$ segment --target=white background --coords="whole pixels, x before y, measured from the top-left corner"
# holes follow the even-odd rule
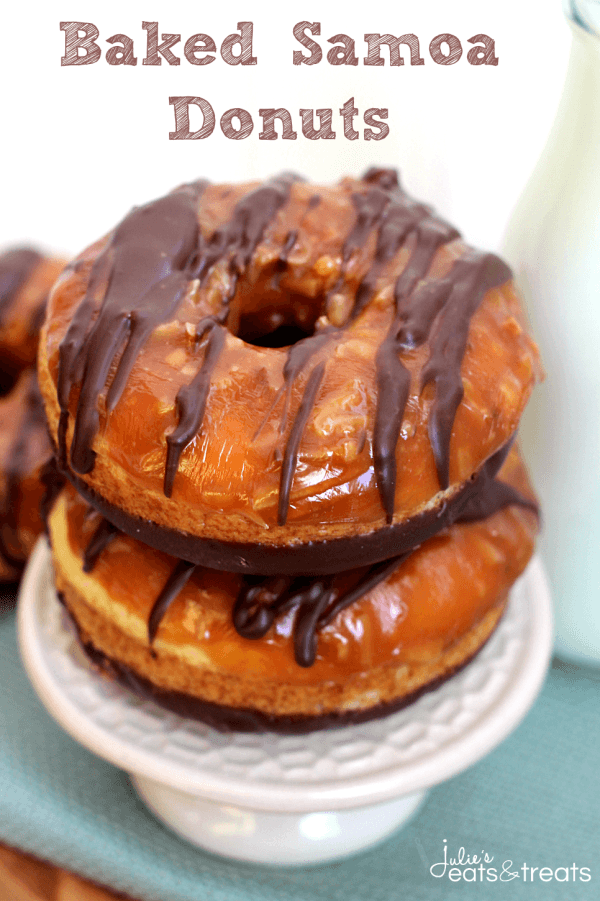
[[[408,191],[430,202],[459,227],[471,243],[492,249],[499,245],[510,214],[544,144],[561,93],[571,37],[558,0],[398,0],[394,3],[369,2],[276,4],[253,0],[218,3],[64,0],[30,4],[18,1],[4,4],[0,88],[3,124],[0,247],[25,241],[68,254],[76,253],[117,223],[133,204],[145,202],[182,182],[204,177],[217,181],[238,181],[291,168],[311,179],[333,181],[347,173],[358,174],[371,164],[398,166]],[[183,56],[183,42],[195,32],[209,33],[218,45],[236,29],[238,21],[254,21],[254,67],[229,66],[219,57],[209,66],[191,66]],[[293,49],[302,49],[291,33],[299,20],[320,21],[324,58],[330,46],[326,39],[342,31],[355,38],[358,67],[333,67],[324,60],[315,66],[292,66]],[[200,95],[214,107],[218,124],[212,137],[199,141],[169,141],[175,122],[169,95]],[[385,67],[364,67],[364,32],[418,35],[424,66],[389,67],[384,47]],[[91,21],[99,28],[102,59],[92,66],[60,67],[65,42],[59,21]],[[389,138],[377,141],[345,139],[339,109],[352,96],[361,113],[369,107],[389,107]],[[182,41],[172,49],[182,59],[181,66],[142,67],[147,44],[141,21],[158,21],[160,33],[181,33]],[[261,106],[289,108],[299,138],[295,141],[258,141]],[[301,136],[300,108],[333,108],[336,140],[310,141]],[[218,126],[220,115],[231,107],[244,107],[254,116],[255,131],[244,141],[226,140]],[[427,50],[432,37],[445,31],[455,34],[464,46],[463,58],[453,66],[435,65]],[[110,66],[105,62],[106,38],[121,31],[134,39],[137,67]],[[468,38],[482,31],[495,39],[498,67],[468,65]]]

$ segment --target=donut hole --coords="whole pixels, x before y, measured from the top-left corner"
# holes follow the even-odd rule
[[[294,324],[282,324],[265,333],[243,326],[237,336],[242,339],[245,343],[260,347],[271,348],[277,348],[288,347],[313,334],[315,330],[306,330]]]
[[[275,348],[288,347],[310,336],[311,332],[307,332],[296,326],[280,326],[267,335],[261,336],[254,341],[248,342],[260,347]]]
[[[233,323],[231,315],[228,323],[230,330],[245,343],[259,347],[274,348],[288,347],[314,334],[317,321],[326,306],[324,298],[306,298],[299,295],[285,296],[285,305],[262,297],[263,303],[254,301],[251,309],[244,305]]]

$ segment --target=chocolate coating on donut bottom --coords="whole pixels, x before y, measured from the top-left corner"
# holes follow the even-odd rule
[[[380,703],[365,709],[342,710],[325,714],[309,715],[277,715],[247,708],[236,708],[223,705],[180,692],[162,689],[124,664],[108,656],[82,637],[77,623],[68,610],[63,597],[59,596],[74,625],[82,648],[94,666],[128,690],[182,717],[200,721],[221,732],[242,732],[253,733],[272,732],[282,734],[304,734],[321,729],[331,729],[366,722],[386,716],[403,709],[416,701],[423,695],[437,688],[468,665],[485,646],[490,636],[485,639],[479,648],[460,663],[416,690],[392,702]]]
[[[495,478],[511,446],[507,445],[494,454],[475,475],[460,488],[450,500],[400,523],[385,526],[375,531],[361,535],[282,546],[223,541],[200,537],[160,526],[151,521],[133,517],[108,502],[92,490],[85,481],[67,469],[62,470],[77,490],[92,506],[121,531],[174,557],[214,569],[247,574],[268,575],[328,575],[363,566],[379,563],[410,551],[471,511],[471,518],[483,518],[508,503],[524,504],[537,511],[536,506],[508,486],[503,490],[498,489]]]
[[[423,695],[437,688],[471,662],[479,650],[460,665],[408,695],[393,702],[382,703],[363,710],[349,710],[312,716],[290,715],[273,715],[247,708],[234,708],[203,700],[183,693],[161,689],[122,664],[111,659],[88,643],[82,645],[85,652],[95,665],[116,679],[121,685],[146,699],[154,702],[180,716],[201,721],[222,732],[242,732],[259,733],[268,731],[283,734],[304,734],[320,729],[328,729],[363,723],[386,716],[403,709],[416,701]]]

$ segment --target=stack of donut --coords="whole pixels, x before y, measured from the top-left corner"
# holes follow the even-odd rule
[[[64,264],[61,260],[44,257],[40,252],[27,247],[19,247],[0,253],[0,582],[13,581],[18,577],[37,538],[43,528],[39,508],[44,489],[41,479],[43,467],[52,455],[35,368],[39,333],[43,321],[47,295]]]
[[[91,659],[102,671],[171,709],[224,729],[299,731],[367,719],[401,707],[464,666],[484,644],[502,616],[509,590],[532,556],[538,510],[514,442],[520,415],[542,370],[506,266],[498,257],[468,248],[453,228],[404,192],[392,170],[370,170],[361,179],[347,178],[332,187],[317,187],[291,175],[243,185],[188,184],[132,212],[65,270],[52,291],[40,347],[39,377],[59,472],[69,480],[48,517],[57,587]]]

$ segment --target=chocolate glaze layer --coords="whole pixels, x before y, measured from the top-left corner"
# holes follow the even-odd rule
[[[83,476],[94,468],[95,455],[92,446],[99,424],[99,399],[105,388],[108,415],[118,402],[138,354],[153,329],[174,315],[191,279],[204,283],[216,263],[226,261],[230,281],[221,298],[221,311],[199,323],[195,339],[203,359],[195,379],[180,389],[176,400],[179,422],[172,434],[166,435],[165,494],[170,497],[183,450],[201,429],[213,372],[225,340],[227,315],[239,279],[248,267],[268,225],[287,202],[296,177],[285,174],[272,179],[238,200],[230,220],[205,239],[199,229],[196,209],[206,182],[181,187],[163,198],[131,212],[118,227],[93,265],[86,295],[76,312],[60,347],[57,391],[60,408],[58,439],[61,466]],[[377,394],[373,439],[373,462],[377,485],[388,525],[393,523],[396,482],[396,449],[409,391],[409,374],[401,355],[428,342],[431,354],[421,374],[421,389],[433,384],[434,400],[429,423],[429,434],[441,489],[448,488],[451,431],[463,393],[460,371],[471,318],[488,290],[509,280],[511,270],[495,256],[467,250],[444,279],[426,280],[438,248],[458,237],[458,231],[403,193],[394,170],[370,169],[362,179],[362,187],[351,195],[357,215],[342,247],[341,283],[352,256],[375,234],[376,247],[371,266],[361,281],[346,325],[329,326],[289,347],[284,368],[284,382],[271,408],[284,398],[280,433],[288,432],[279,455],[282,462],[278,511],[278,524],[285,525],[302,434],[317,401],[326,362],[311,363],[314,356],[361,314],[372,297],[383,266],[410,242],[410,258],[394,285],[395,316],[376,354]],[[66,439],[71,389],[81,383],[69,462],[67,458]],[[298,234],[292,230],[285,237],[277,262],[277,273],[284,271]],[[292,384],[299,378],[305,379],[300,404],[287,430]],[[319,203],[316,193],[309,200],[307,210]],[[122,352],[114,375],[109,385],[111,368]]]
[[[61,461],[66,461],[66,435],[71,390],[76,385],[80,386],[70,457],[74,471],[83,474],[92,471],[96,453],[90,448],[99,426],[98,398],[105,387],[113,363],[121,356],[106,398],[106,406],[109,413],[118,403],[139,352],[154,329],[174,314],[189,284],[192,264],[200,240],[196,211],[197,201],[206,183],[199,182],[178,189],[160,200],[133,210],[116,229],[106,247],[94,262],[85,297],[77,309],[60,347],[57,392],[60,411],[58,442]]]
[[[508,451],[508,447],[503,447],[486,462],[480,471],[460,487],[452,497],[441,505],[424,511],[402,522],[382,527],[372,532],[353,536],[284,546],[215,540],[160,526],[151,521],[134,517],[109,503],[69,469],[60,469],[84,498],[107,519],[127,534],[174,557],[214,569],[247,574],[268,575],[327,575],[387,560],[413,549],[457,520],[471,499],[495,477]]]
[[[296,610],[293,628],[295,661],[301,666],[309,667],[316,661],[318,632],[334,619],[342,611],[390,576],[411,553],[407,553],[372,567],[358,579],[352,587],[341,593],[337,587],[335,576],[286,578],[281,576],[263,577],[246,576],[233,608],[232,618],[235,629],[243,637],[255,640],[264,637],[277,617],[292,609]]]

